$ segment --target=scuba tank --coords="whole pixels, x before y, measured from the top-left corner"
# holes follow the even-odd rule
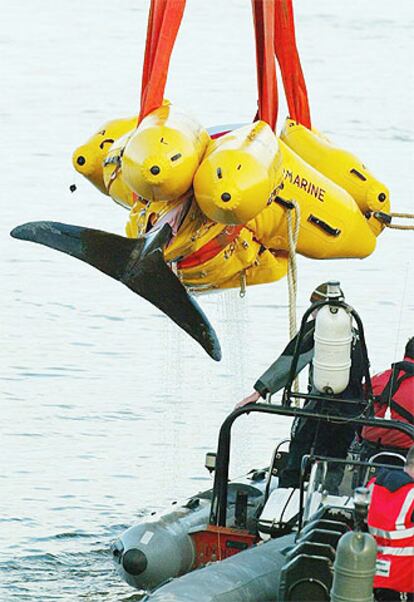
[[[342,393],[346,389],[350,378],[352,331],[352,318],[345,308],[334,304],[329,304],[322,307],[318,312],[316,317],[314,338],[315,344],[313,363],[313,384],[321,393],[336,394]],[[328,299],[340,300],[341,294],[338,282],[328,282]]]

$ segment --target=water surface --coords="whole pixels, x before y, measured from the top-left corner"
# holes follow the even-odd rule
[[[208,486],[211,481],[203,467],[204,453],[215,448],[218,427],[226,414],[274,358],[287,339],[287,282],[252,289],[242,301],[236,292],[207,297],[202,305],[217,329],[223,344],[224,362],[217,364],[154,308],[91,268],[50,250],[10,239],[7,232],[16,224],[35,219],[53,219],[122,233],[127,214],[74,173],[70,161],[72,150],[108,119],[137,112],[148,2],[141,0],[105,3],[94,0],[25,0],[3,3],[0,40],[2,50],[0,112],[2,127],[2,220],[0,244],[2,307],[1,383],[0,558],[0,600],[9,601],[135,600],[136,594],[114,576],[108,552],[110,541],[141,515]],[[329,133],[337,143],[356,152],[389,185],[396,210],[413,211],[413,72],[411,58],[414,27],[410,0],[376,2],[316,0],[296,3],[298,36],[316,127]],[[194,113],[205,125],[249,121],[256,111],[256,87],[249,1],[190,0],[172,63],[167,97]],[[399,357],[407,337],[414,334],[413,235],[389,230],[379,239],[376,254],[364,261],[318,262],[299,259],[299,311],[305,308],[311,288],[330,277],[340,279],[348,299],[361,313],[366,327],[373,369],[380,370]],[[241,419],[235,435],[233,474],[267,463],[274,443],[288,433],[289,421],[248,418]],[[68,189],[73,182],[79,189],[72,195]]]

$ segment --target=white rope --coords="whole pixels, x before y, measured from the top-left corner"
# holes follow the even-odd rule
[[[406,225],[394,224],[390,222],[392,221],[385,221],[383,222],[382,222],[385,226],[391,229],[404,230],[409,230],[413,231],[414,230],[414,226]],[[395,217],[405,219],[414,219],[414,214],[404,213],[390,212],[388,215],[391,219]]]
[[[297,333],[297,313],[296,309],[297,291],[297,274],[296,251],[300,227],[300,206],[296,201],[292,200],[294,209],[286,209],[289,256],[288,261],[288,270],[287,274],[289,305],[289,334],[291,340]],[[294,382],[294,391],[299,392],[299,382],[297,377]],[[295,212],[295,227],[293,232],[292,213]],[[300,405],[299,399],[295,399],[295,405]]]

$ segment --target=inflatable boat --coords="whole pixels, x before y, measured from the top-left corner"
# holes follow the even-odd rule
[[[214,602],[236,602],[240,601],[261,602],[292,600],[302,602],[330,600],[336,551],[343,535],[356,533],[355,503],[352,487],[356,475],[361,473],[361,483],[366,483],[380,467],[395,468],[396,454],[381,453],[368,462],[353,459],[341,460],[335,458],[309,455],[304,457],[300,489],[277,488],[278,476],[288,454],[277,445],[269,468],[254,470],[243,479],[228,482],[228,465],[231,427],[237,418],[248,413],[262,412],[274,416],[298,416],[330,421],[336,417],[325,415],[314,415],[306,410],[271,404],[254,404],[232,412],[221,428],[215,468],[215,482],[213,490],[197,494],[170,510],[144,519],[127,530],[112,544],[112,554],[118,575],[133,587],[148,592],[144,599],[156,602]],[[346,462],[345,476],[339,495],[331,495],[324,489],[324,480],[330,462]],[[375,546],[372,554],[372,542],[364,540],[361,550],[362,567],[342,588],[349,593],[356,583],[361,587],[365,563],[375,568]],[[398,429],[414,437],[414,428],[404,423],[367,418],[357,421],[362,425],[374,425]],[[366,587],[372,587],[373,569]],[[211,469],[211,454],[206,464]],[[356,556],[352,562],[357,565],[359,560]],[[405,458],[399,456],[401,466]],[[346,597],[342,600],[359,599]]]
[[[301,602],[333,600],[344,602],[372,600],[372,583],[375,570],[376,548],[374,539],[365,531],[364,522],[367,513],[369,494],[365,486],[379,468],[400,468],[406,459],[401,455],[381,452],[364,462],[354,453],[346,459],[317,455],[311,452],[303,457],[298,488],[279,487],[279,477],[288,457],[285,441],[277,444],[268,467],[252,471],[243,478],[229,481],[230,450],[232,427],[238,417],[261,412],[275,418],[282,416],[327,422],[346,423],[350,418],[314,410],[311,401],[339,402],[325,390],[325,395],[293,391],[293,383],[299,358],[300,343],[306,330],[307,319],[316,310],[325,308],[337,316],[341,309],[352,315],[358,325],[365,376],[365,411],[352,420],[355,425],[369,425],[399,430],[414,439],[414,427],[408,423],[371,417],[372,392],[363,327],[358,314],[341,300],[329,299],[312,305],[304,314],[289,377],[280,404],[266,403],[250,404],[235,410],[227,417],[220,429],[217,452],[206,454],[206,468],[214,473],[214,485],[212,490],[197,494],[163,513],[144,518],[125,532],[112,545],[113,559],[119,576],[132,586],[147,593],[144,599],[153,602],[253,602],[290,601]],[[343,478],[338,491],[331,492],[326,482],[331,463],[344,466]],[[305,406],[301,408],[291,403],[297,399],[305,400]],[[335,373],[332,386],[343,387]],[[360,403],[361,400],[340,399],[341,403]]]

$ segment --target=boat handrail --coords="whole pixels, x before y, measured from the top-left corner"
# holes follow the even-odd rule
[[[401,469],[402,466],[392,465],[374,461],[374,456],[366,460],[360,460],[337,458],[314,454],[306,454],[302,459],[299,488],[300,492],[298,524],[298,532],[302,530],[303,523],[308,518],[305,506],[309,504],[310,497],[316,490],[316,481],[315,476],[312,480],[312,469],[306,492],[306,503],[305,500],[305,485],[306,475],[309,470],[309,465],[314,464],[322,463],[323,469],[323,475],[322,480],[325,479],[329,462],[350,466],[357,466],[359,469],[365,467],[366,469],[362,482],[365,484],[368,479],[369,472],[373,472],[373,469]],[[388,452],[382,452],[375,455],[378,456],[382,455],[397,456],[404,464],[405,459],[402,455],[392,454]]]
[[[401,461],[403,465],[405,462],[405,458],[402,454],[394,452],[383,450],[384,451],[380,451],[369,458],[368,463],[374,463],[377,457],[384,456],[384,455],[390,457],[395,458]]]
[[[275,463],[277,459],[281,456],[280,448],[285,444],[289,443],[291,439],[284,439],[279,442],[274,451],[271,459],[271,463],[269,467],[264,497],[264,503],[266,503],[270,493],[271,489],[271,485],[273,476],[277,476],[273,472]]]
[[[214,482],[210,518],[210,524],[221,526],[226,526],[227,505],[227,489],[228,485],[231,433],[232,426],[236,419],[243,415],[250,413],[261,413],[294,417],[301,417],[324,422],[347,423],[351,422],[357,425],[378,427],[388,429],[395,429],[409,436],[414,440],[414,426],[404,422],[379,418],[369,418],[361,416],[353,417],[318,413],[311,409],[264,403],[253,403],[237,408],[227,416],[222,425],[219,434]],[[344,460],[344,464],[356,464],[360,466],[365,464],[354,460]],[[339,401],[335,398],[323,397],[324,401]]]

